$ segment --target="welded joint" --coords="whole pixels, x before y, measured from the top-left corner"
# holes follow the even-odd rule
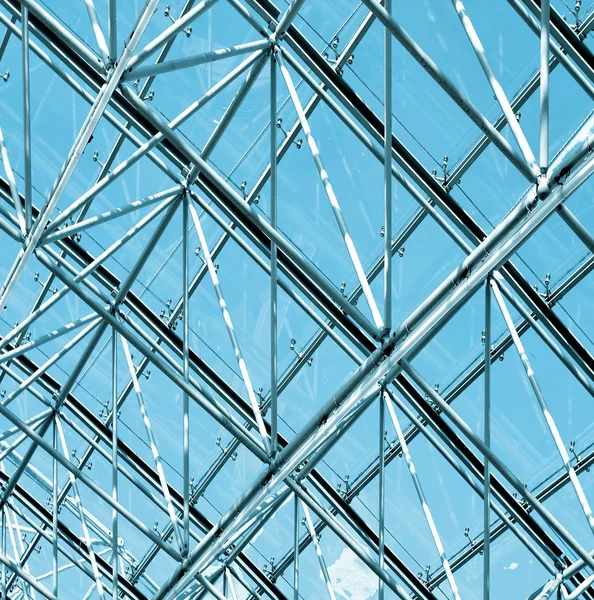
[[[545,171],[537,178],[536,185],[536,195],[539,200],[543,201],[550,195],[551,191],[551,182],[549,177]]]

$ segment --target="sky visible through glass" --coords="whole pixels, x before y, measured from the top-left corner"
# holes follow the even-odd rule
[[[348,531],[370,561],[378,561],[377,546],[353,519],[353,514],[375,535],[380,526],[378,467],[381,444],[386,454],[384,527],[390,577],[412,598],[423,597],[393,564],[393,554],[430,598],[483,599],[483,456],[429,393],[434,390],[482,441],[484,434],[485,280],[472,280],[498,249],[488,250],[451,295],[467,286],[467,297],[404,356],[428,391],[408,371],[380,398],[381,385],[346,410],[358,386],[319,420],[319,411],[382,343],[382,332],[344,240],[348,236],[382,318],[384,313],[384,24],[370,8],[377,0],[304,0],[287,34],[275,41],[277,14],[291,14],[290,2],[257,0],[117,2],[117,59],[107,70],[100,39],[111,45],[108,0],[0,0],[0,123],[5,150],[0,171],[0,305],[0,431],[0,478],[12,492],[2,497],[8,579],[15,563],[50,594],[54,588],[52,524],[55,452],[61,527],[57,598],[111,598],[113,557],[112,474],[113,378],[119,403],[118,446],[118,553],[121,597],[196,599],[204,592],[204,581],[180,574],[178,531],[184,536],[184,412],[189,422],[189,488],[192,495],[189,551],[206,548],[199,572],[226,598],[294,597],[294,486],[318,501],[340,531]],[[398,329],[483,239],[535,192],[539,177],[527,178],[399,40],[392,37],[392,133],[413,158],[393,155],[391,325],[387,338],[396,340],[369,372],[368,383],[417,333]],[[592,397],[594,393],[594,282],[587,233],[594,231],[593,182],[586,179],[564,204],[587,231],[581,238],[557,210],[492,268],[530,363],[585,499],[594,500]],[[496,298],[492,294],[491,450],[581,548],[592,550],[592,532]],[[491,68],[536,159],[541,132],[539,38],[517,11],[540,27],[528,0],[468,1],[465,6]],[[392,0],[392,16],[468,102],[501,132],[499,138],[521,162],[522,154],[460,20],[456,1]],[[529,542],[525,544],[491,511],[491,598],[530,598],[560,570],[542,546],[558,547],[567,567],[581,556],[494,466],[494,501],[505,516],[514,501],[532,525],[516,525]],[[362,600],[378,599],[378,575],[313,508],[299,502],[299,597]],[[569,53],[573,71],[551,54],[548,149],[552,164],[577,134],[592,133],[593,61],[587,70]],[[287,462],[270,463],[257,421],[271,422],[271,292],[269,232],[274,217],[279,238],[277,320],[278,433],[291,450],[328,433],[329,438],[276,481]],[[594,4],[551,0],[551,12],[561,17],[584,53],[593,57]],[[480,463],[463,463],[475,490],[420,430],[428,430],[447,448],[438,427],[417,426],[424,405]],[[391,416],[394,408],[458,589],[452,590]],[[26,116],[30,119],[32,227],[24,238],[9,181],[13,171],[17,197],[27,192]],[[202,12],[142,62],[117,72],[133,42],[132,58],[181,18],[203,5]],[[30,110],[24,110],[21,5],[30,10]],[[91,131],[82,138],[90,113],[116,71],[119,78]],[[251,491],[263,496],[239,521],[230,507]],[[9,599],[45,596],[17,575]],[[189,67],[182,61],[231,47],[239,51]],[[277,153],[276,210],[270,175],[272,133]],[[215,523],[232,514],[211,543],[200,545]],[[152,8],[139,39],[132,35],[148,5]],[[269,468],[275,487],[253,486]],[[271,120],[271,77],[275,77],[277,110]],[[165,589],[169,576],[176,573],[184,588]],[[388,403],[383,436],[378,422],[381,403]],[[225,555],[227,527],[238,536]],[[102,266],[76,279],[99,256]],[[385,598],[399,598],[392,584],[385,584]],[[178,125],[176,118],[198,102],[199,106]],[[545,554],[549,571],[528,547]],[[184,315],[184,278],[191,284]],[[188,376],[184,374],[184,346],[189,347]],[[150,68],[161,63],[171,67],[153,75]],[[20,424],[41,435],[41,446]],[[307,515],[319,533],[312,541]],[[271,42],[281,57],[271,61]],[[39,224],[54,199],[47,223]],[[534,312],[536,326],[524,323]]]

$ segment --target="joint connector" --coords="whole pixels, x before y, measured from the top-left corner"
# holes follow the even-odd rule
[[[544,173],[537,179],[536,190],[537,196],[539,200],[544,200],[550,193],[550,184],[549,179]]]

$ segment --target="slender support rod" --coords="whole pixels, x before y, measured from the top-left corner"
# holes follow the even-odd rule
[[[94,131],[106,110],[114,92],[120,83],[120,79],[133,51],[140,40],[160,0],[147,0],[134,30],[127,44],[124,49],[116,67],[110,74],[97,95],[89,112],[53,185],[45,208],[36,221],[35,225],[32,229],[22,252],[18,256],[11,270],[11,276],[6,279],[0,290],[0,312],[2,312],[36,248],[39,241],[59,201],[71,178]]]
[[[137,210],[143,209],[156,203],[173,197],[179,193],[183,188],[180,184],[163,191],[129,203],[123,206],[112,209],[99,215],[93,216],[66,227],[61,228],[49,234],[42,237],[40,241],[41,245],[45,245],[56,242],[66,237],[69,237],[81,232],[85,232],[96,226],[113,220]]]
[[[486,447],[490,449],[491,431],[491,386],[490,382],[491,372],[491,305],[490,276],[488,276],[485,285],[485,307],[484,352],[485,371],[484,376],[484,442]],[[484,481],[483,514],[484,545],[483,552],[483,600],[490,600],[490,504],[491,500],[490,477],[490,464],[488,456],[484,456]]]
[[[176,513],[173,504],[169,487],[167,481],[149,417],[146,404],[137,377],[136,370],[128,344],[124,337],[120,335],[120,338],[131,377],[134,383],[134,387],[141,415],[151,450],[156,470],[158,474],[161,488],[166,502],[168,514],[174,529],[175,537],[181,550],[183,544],[178,525]]]
[[[93,313],[89,314],[68,324],[58,328],[33,340],[19,345],[11,350],[4,353],[0,354],[0,364],[6,363],[30,351],[31,349],[39,347],[66,334],[70,333],[83,326],[97,319],[97,315]]]
[[[550,0],[541,0],[541,20],[540,43],[540,153],[539,158],[541,173],[545,173],[549,162],[549,65],[550,43]]]
[[[461,0],[451,0],[475,53],[499,104],[506,118],[508,124],[526,162],[529,166],[535,177],[540,173],[533,153],[514,113],[511,107],[510,103],[487,58],[485,50],[469,17]]]
[[[184,15],[179,18],[160,34],[143,47],[129,62],[127,66],[130,69],[141,64],[159,49],[177,36],[177,34],[183,30],[208,9],[218,1],[216,0],[203,0]]]
[[[24,210],[21,202],[20,195],[17,188],[16,181],[9,157],[7,148],[1,127],[0,130],[0,155],[8,182],[12,199],[22,236],[25,238],[27,234]],[[16,268],[13,264],[13,267],[9,273],[9,277],[16,275]],[[18,257],[22,256],[22,250]],[[18,264],[15,260],[15,265]]]
[[[95,37],[99,51],[103,59],[104,65],[108,65],[110,62],[109,51],[107,43],[97,15],[93,0],[84,0],[87,11]]]
[[[277,40],[282,39],[293,21],[297,16],[299,11],[305,0],[293,0],[285,12],[280,19],[276,28],[274,35]]]
[[[594,534],[594,516],[578,477],[573,467],[568,453],[553,417],[537,382],[529,360],[506,305],[498,285],[495,280],[491,279],[490,284],[515,346],[543,415],[546,423],[572,484],[589,526]]]
[[[117,37],[117,0],[108,0],[108,32],[109,54],[110,63],[112,63],[116,60],[118,53],[117,46],[118,48]]]
[[[240,348],[231,317],[226,304],[222,291],[215,266],[197,213],[192,203],[189,205],[190,211],[208,269],[209,273],[218,301],[230,340],[232,344],[243,381],[252,409],[265,450],[270,456],[270,441],[255,394],[243,355]]]
[[[32,180],[31,157],[31,122],[30,99],[30,78],[29,55],[29,9],[23,4],[21,8],[22,52],[23,96],[24,159],[24,187],[25,209],[25,227],[28,234],[32,226]]]
[[[391,250],[392,234],[392,34],[386,26],[384,32],[384,149],[383,163],[384,171],[384,326],[387,331],[391,330],[392,324],[392,254]],[[388,14],[391,15],[392,5],[392,0],[385,0],[384,6]],[[379,588],[383,595],[383,588]]]
[[[300,555],[299,546],[299,500],[297,495],[294,496],[293,511],[293,537],[294,555],[293,578],[293,600],[299,600],[299,559]]]
[[[180,70],[214,62],[265,48],[270,45],[269,39],[263,39],[252,42],[249,42],[230,47],[222,48],[183,58],[174,59],[160,63],[152,64],[130,69],[126,72],[123,78],[126,81],[174,72]]]
[[[2,530],[1,535],[2,555],[6,557],[6,512],[7,508],[5,504],[4,506],[0,506],[0,510],[2,511]],[[2,598],[7,598],[6,571],[6,564],[2,561],[1,574],[1,586]]]
[[[535,173],[523,158],[495,128],[491,123],[454,84],[437,65],[399,24],[393,17],[389,15],[378,0],[361,0],[369,8],[383,25],[389,28],[392,33],[411,55],[464,111],[469,117],[492,141],[495,145],[526,178],[530,183],[534,182]]]
[[[112,423],[112,497],[114,502],[118,502],[118,416],[117,373],[117,331],[112,327],[111,353],[112,367],[112,387],[111,391]],[[112,510],[112,571],[113,575],[112,580],[112,600],[118,600],[119,591],[118,580],[119,535],[119,514],[115,507]]]
[[[336,598],[332,583],[327,567],[320,544],[319,543],[316,531],[307,505],[302,500],[302,507],[305,517],[306,525],[314,545],[322,574],[329,596],[331,600],[336,600]]]
[[[385,442],[384,438],[385,434],[385,413],[384,396],[385,392],[381,390],[378,403],[379,409],[379,453],[378,494],[379,498],[378,519],[378,565],[382,571],[385,567]],[[384,600],[385,592],[385,586],[382,579],[378,577],[378,600]]]
[[[277,57],[281,72],[298,117],[309,148],[332,209],[350,258],[377,328],[381,332],[384,327],[383,319],[379,311],[358,254],[342,213],[339,203],[321,158],[320,153],[291,77],[282,54],[278,52]]]
[[[404,455],[409,471],[412,480],[434,542],[445,572],[453,595],[456,600],[461,600],[457,585],[437,529],[436,525],[429,507],[410,453],[409,449],[394,408],[389,397],[385,395],[384,399],[391,419]]]
[[[190,199],[187,191],[183,195],[182,216],[182,266],[183,274],[182,278],[183,330],[183,375],[184,381],[189,387],[189,353],[190,335],[189,324],[190,320],[189,307],[189,206]],[[188,556],[189,548],[189,523],[190,501],[190,435],[189,396],[186,389],[183,393],[182,429],[183,433],[183,516],[182,557]]]
[[[54,457],[52,460],[52,587],[54,596],[58,596],[58,482],[58,462]],[[52,419],[52,436],[54,451],[58,452],[58,429],[56,426],[56,418]]]
[[[74,474],[70,471],[69,476],[71,486],[74,492],[74,498],[77,508],[85,542],[88,547],[91,565],[99,597],[104,600],[105,596],[103,582],[99,570],[96,558],[96,554],[87,523],[86,512],[83,506],[77,482]],[[71,460],[63,430],[58,413],[54,418],[54,422],[57,428],[63,455],[69,461]]]
[[[277,246],[273,237],[270,244],[270,350],[271,354],[270,361],[270,402],[271,412],[270,416],[271,434],[271,457],[275,455],[277,451],[278,414],[277,361],[277,299],[278,295],[277,252]],[[270,58],[270,158],[271,164],[270,187],[270,210],[271,226],[275,231],[277,228],[277,135],[276,119],[277,109],[277,65],[276,52],[274,48]]]

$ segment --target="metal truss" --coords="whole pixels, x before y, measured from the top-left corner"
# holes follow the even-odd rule
[[[508,4],[540,39],[540,61],[535,72],[511,97],[501,85],[472,21],[477,6],[452,0],[452,7],[501,113],[491,122],[400,24],[397,2],[365,0],[356,6],[357,26],[339,51],[338,32],[321,50],[303,18],[310,0],[297,0],[278,6],[268,0],[189,0],[179,6],[146,0],[129,31],[124,31],[123,2],[83,0],[94,38],[88,47],[45,5],[34,0],[0,0],[0,60],[17,44],[22,57],[22,164],[0,120],[0,237],[6,277],[0,289],[0,310],[26,304],[24,316],[12,326],[3,318],[0,345],[1,417],[6,430],[0,433],[0,598],[226,598],[307,599],[312,581],[322,580],[324,593],[334,600],[339,592],[329,562],[326,532],[352,553],[377,584],[377,598],[462,598],[461,573],[472,560],[482,571],[476,597],[493,598],[493,556],[508,531],[547,575],[530,598],[594,598],[594,556],[590,539],[594,521],[586,483],[594,452],[563,438],[558,420],[560,398],[550,399],[524,346],[523,334],[533,332],[590,397],[594,395],[594,357],[586,340],[560,317],[559,303],[594,270],[594,237],[571,210],[571,198],[594,172],[594,115],[589,114],[553,157],[549,137],[549,74],[562,69],[590,100],[594,100],[594,55],[585,41],[594,25],[594,14],[575,4],[573,26],[546,0],[508,0]],[[471,120],[479,138],[450,171],[445,158],[441,179],[425,167],[393,126],[395,52],[407,52]],[[514,351],[520,357],[534,401],[561,460],[542,486],[531,490],[492,448],[492,387],[501,357]],[[278,226],[284,193],[279,169],[295,150],[310,154],[315,180],[326,198],[356,280],[349,290],[332,282]],[[359,253],[315,128],[310,125],[322,105],[383,170],[383,194],[365,200],[383,209],[382,252],[370,263]],[[87,104],[89,109],[47,196],[36,191],[32,126],[35,105],[33,57]],[[401,323],[394,318],[393,261],[426,220],[432,220],[465,258]],[[269,384],[258,389],[248,359],[251,349],[239,333],[242,323],[225,294],[225,249],[232,246],[261,271],[268,284]],[[478,297],[484,312],[483,348],[445,390],[427,382],[417,360],[466,304]],[[486,150],[495,148],[526,188],[500,223],[485,231],[454,193]],[[432,476],[415,462],[421,445],[421,439],[482,504],[482,531],[466,532],[462,544],[447,544],[427,488]],[[544,294],[534,288],[517,252],[549,220],[561,218],[589,254]],[[241,184],[212,161],[219,147],[234,134],[234,120],[258,85],[267,84],[266,123],[259,136],[267,141],[263,170]],[[281,419],[291,385],[329,340],[351,368],[347,378],[290,437]],[[390,465],[400,458],[413,487],[439,564],[417,573],[426,556],[411,556],[388,535],[386,491],[395,475]],[[250,41],[182,56],[175,40],[186,36],[220,4],[231,7],[251,30]],[[223,76],[176,116],[163,116],[152,89],[167,74],[218,62]],[[340,451],[346,433],[376,410],[379,417],[373,438],[374,460],[337,486],[328,475],[327,456]],[[347,75],[357,48],[374,27],[382,31],[383,114],[376,113]],[[152,413],[150,371],[181,398],[181,437],[173,474],[163,454],[159,421]],[[170,183],[146,196],[98,213],[97,198],[110,193],[133,167],[157,173]],[[144,273],[162,239],[176,228],[174,249],[160,270],[175,260],[180,293],[153,301]],[[237,386],[208,352],[201,352],[192,326],[200,319],[219,323],[236,359]],[[291,341],[289,362],[279,360],[279,294],[300,310],[314,333],[304,345]],[[76,197],[72,191],[85,150],[103,124],[117,133],[107,156],[93,155],[101,171]],[[238,454],[254,465],[249,486],[231,490],[234,502],[212,508],[205,501]],[[192,461],[192,434],[202,417],[220,427],[219,454],[198,472]],[[266,561],[256,540],[282,512],[292,524],[284,555]],[[202,149],[184,134],[185,125],[219,96],[227,100]],[[545,501],[570,487],[582,513],[585,534],[577,537]],[[484,428],[479,433],[463,419],[455,401],[480,380]],[[517,113],[539,92],[538,152],[532,149]],[[399,187],[419,206],[404,228],[394,231],[394,190]],[[133,223],[124,234],[99,250],[91,235],[117,222]],[[137,435],[148,450],[141,457],[123,429],[123,412],[139,415]],[[83,379],[103,364],[108,375],[101,396],[84,388]],[[196,300],[206,289],[216,297],[219,313],[202,314]],[[370,519],[356,500],[366,493],[378,498]],[[85,309],[74,319],[61,308],[68,302]],[[302,559],[310,545],[315,551],[315,571]],[[163,410],[175,400],[169,390],[160,400]],[[143,515],[158,515],[163,525],[148,523]],[[291,124],[279,116],[284,108],[295,118]],[[496,338],[495,319],[506,326]],[[267,196],[268,214],[257,206]]]

